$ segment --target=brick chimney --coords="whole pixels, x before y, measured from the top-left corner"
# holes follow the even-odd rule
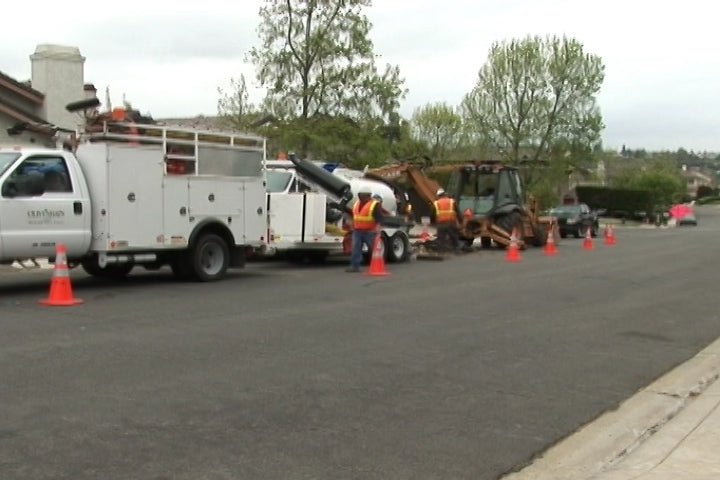
[[[31,86],[45,95],[44,104],[42,108],[42,116],[49,122],[65,128],[75,129],[81,121],[77,114],[68,112],[65,107],[68,103],[85,99],[87,94],[84,88],[84,58],[77,47],[73,47],[47,44],[37,45],[35,52],[30,56],[32,69],[31,78]]]

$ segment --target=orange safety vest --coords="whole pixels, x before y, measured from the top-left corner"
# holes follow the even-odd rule
[[[378,226],[373,216],[374,207],[379,203],[377,201],[373,200],[366,202],[360,209],[360,202],[358,199],[353,206],[353,228],[359,230],[373,230]]]
[[[434,203],[436,214],[436,222],[451,222],[456,220],[455,204],[455,200],[449,197],[442,197],[437,200]]]

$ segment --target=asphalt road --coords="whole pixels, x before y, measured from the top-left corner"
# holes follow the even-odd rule
[[[720,317],[715,290],[719,263],[720,206],[697,208],[698,228],[617,228],[618,245],[607,246],[597,237],[594,250],[581,249],[582,240],[562,240],[557,257],[545,257],[540,249],[523,250],[521,263],[506,262],[502,250],[483,251],[441,261],[422,261],[388,266],[391,276],[377,277],[344,273],[344,264],[298,266],[275,262],[254,263],[221,282],[210,284],[176,283],[168,272],[134,272],[123,282],[98,281],[72,271],[74,294],[86,303],[76,307],[45,307],[36,302],[47,295],[51,271],[0,272],[0,479],[35,479],[491,479],[527,464],[533,457],[693,355],[720,336]]]

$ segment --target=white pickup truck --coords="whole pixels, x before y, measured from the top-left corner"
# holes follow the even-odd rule
[[[357,192],[364,189],[383,198],[382,208],[386,211],[381,227],[386,261],[401,262],[410,259],[409,229],[412,225],[409,219],[399,214],[394,192],[387,184],[377,181],[363,178],[363,172],[338,167],[331,172],[312,162],[291,156],[291,160],[266,161],[268,227],[267,240],[268,254],[281,254],[288,257],[307,258],[320,261],[331,255],[350,255],[350,216],[347,211],[357,198]]]
[[[247,252],[263,250],[265,243],[266,223],[264,175],[265,140],[260,137],[109,121],[78,135],[69,148],[56,149],[16,146],[0,146],[0,263],[43,257],[53,258],[58,244],[65,244],[69,265],[80,265],[94,276],[125,276],[137,263],[153,270],[169,264],[178,278],[211,281],[222,278],[229,267],[243,267]]]

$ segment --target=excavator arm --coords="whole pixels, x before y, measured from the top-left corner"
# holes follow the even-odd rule
[[[417,216],[424,216],[428,215],[433,203],[437,198],[436,193],[440,186],[436,181],[426,176],[420,168],[413,164],[404,162],[365,170],[365,177],[384,182],[396,191],[399,190],[408,195],[409,200],[413,213]]]

